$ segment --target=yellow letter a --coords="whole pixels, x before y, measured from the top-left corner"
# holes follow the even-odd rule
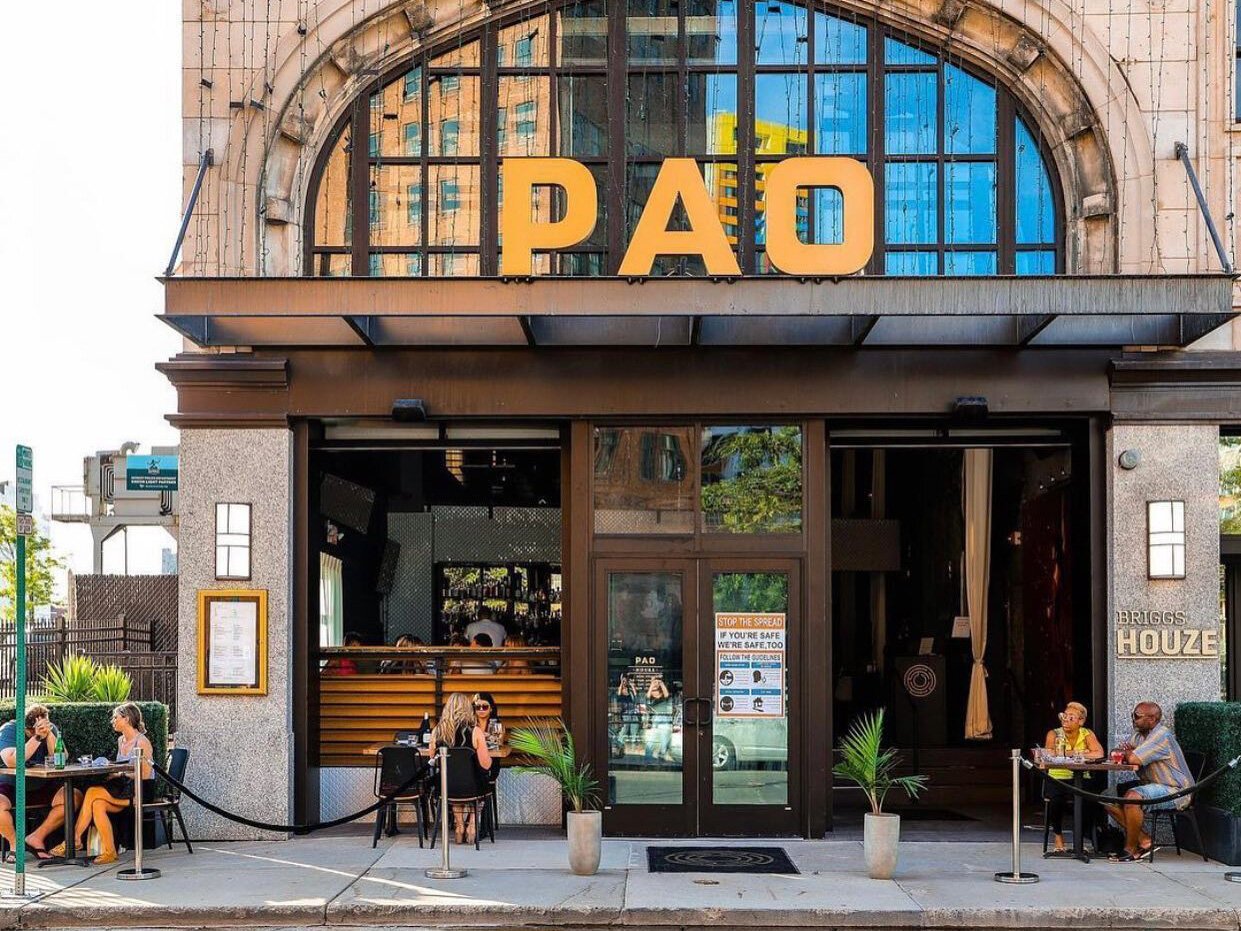
[[[671,158],[664,161],[642,213],[619,270],[621,276],[645,276],[650,274],[655,258],[660,255],[701,255],[709,275],[730,276],[740,275],[740,270],[720,223],[717,212],[695,160],[686,158]],[[667,228],[679,196],[691,227],[689,231],[671,231]]]

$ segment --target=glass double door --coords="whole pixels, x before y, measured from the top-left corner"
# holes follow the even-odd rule
[[[709,559],[641,560],[617,559],[597,563],[596,643],[602,645],[606,675],[596,677],[596,707],[607,721],[594,757],[601,763],[605,831],[623,835],[706,836],[796,834],[799,822],[797,665],[800,597],[797,560]]]

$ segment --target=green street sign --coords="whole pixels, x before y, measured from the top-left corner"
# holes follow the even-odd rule
[[[33,508],[32,477],[33,467],[33,457],[31,447],[19,445],[16,448],[16,464],[17,468],[16,487],[16,509],[18,513],[32,514]]]

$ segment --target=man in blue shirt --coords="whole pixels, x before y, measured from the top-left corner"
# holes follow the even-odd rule
[[[64,823],[63,788],[47,780],[27,780],[26,795],[26,806],[51,805],[49,813],[36,830],[27,835],[25,842],[30,852],[40,859],[47,859],[46,844],[48,835]],[[51,725],[48,708],[35,703],[26,711],[23,746],[27,766],[41,765],[54,754],[58,731]],[[13,848],[16,844],[15,825],[13,810],[16,798],[16,782],[12,775],[0,774],[0,833]],[[11,720],[0,728],[0,765],[11,771],[17,764],[17,723]],[[75,804],[81,794],[75,791]]]

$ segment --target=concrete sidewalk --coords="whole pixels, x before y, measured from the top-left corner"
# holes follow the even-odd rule
[[[428,881],[422,870],[439,863],[440,851],[422,850],[408,833],[371,848],[369,836],[314,837],[283,842],[200,843],[194,855],[164,850],[148,854],[148,862],[164,870],[162,878],[138,883],[118,881],[115,869],[63,867],[29,872],[28,888],[42,894],[34,903],[0,902],[0,927],[338,926],[589,927],[615,925],[649,928],[762,927],[837,928],[1156,928],[1241,930],[1241,886],[1222,879],[1227,868],[1167,850],[1154,865],[1042,860],[1033,844],[1023,865],[1041,874],[1040,884],[1016,887],[994,883],[993,872],[1008,868],[1009,847],[994,843],[904,843],[896,880],[876,882],[865,877],[859,841],[738,841],[783,846],[801,871],[801,875],[650,874],[646,867],[646,841],[607,840],[600,874],[579,878],[568,873],[563,840],[504,840],[475,849],[453,847],[453,864],[470,869],[468,878],[454,881]],[[0,890],[11,890],[12,866],[0,875]]]

